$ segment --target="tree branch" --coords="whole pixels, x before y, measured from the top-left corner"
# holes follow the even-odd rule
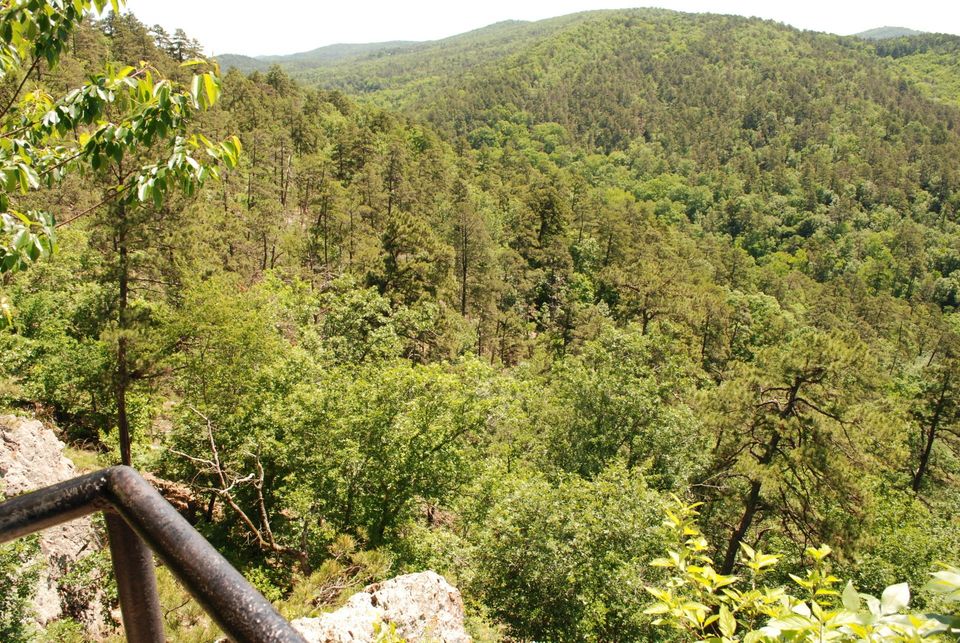
[[[824,416],[833,419],[842,425],[846,423],[840,416],[822,409],[805,399],[806,398],[796,397],[796,402],[801,403],[805,405]]]
[[[255,456],[258,472],[229,482],[221,462],[218,448],[214,437],[212,420],[191,404],[187,407],[206,423],[208,444],[211,451],[212,460],[181,454],[193,461],[207,463],[220,482],[220,487],[210,489],[217,493],[237,515],[261,549],[295,557],[304,562],[306,558],[304,553],[277,543],[270,528],[262,492],[264,471],[258,457]],[[260,529],[234,499],[232,491],[237,485],[248,483],[252,481],[258,493],[259,508],[264,529]]]
[[[59,222],[55,225],[56,228],[60,228],[69,224],[85,216],[99,208],[111,202],[129,188],[129,185],[124,185],[119,188],[114,190],[110,195],[97,204],[63,221]]]
[[[30,76],[35,69],[39,62],[39,58],[35,57],[31,65],[11,97],[7,104],[0,113],[0,119],[6,116],[6,115],[13,105]]]

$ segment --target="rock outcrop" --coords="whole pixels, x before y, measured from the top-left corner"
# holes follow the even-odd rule
[[[426,641],[442,643],[470,643],[471,639],[464,629],[464,609],[460,593],[441,576],[429,571],[396,577],[384,582],[371,585],[351,597],[343,607],[336,611],[317,618],[301,618],[292,623],[310,643],[371,642],[375,640],[375,623],[382,628],[394,627],[397,635],[407,641]]]
[[[64,444],[39,421],[9,415],[0,417],[0,490],[8,498],[77,476],[73,463],[63,455]],[[63,603],[58,587],[58,579],[71,571],[79,560],[99,550],[103,545],[92,526],[91,518],[82,518],[42,531],[40,537],[41,553],[45,560],[34,602],[36,616],[41,625],[63,616]],[[73,615],[83,621],[90,635],[100,634],[103,625],[95,607],[73,606],[81,612]]]

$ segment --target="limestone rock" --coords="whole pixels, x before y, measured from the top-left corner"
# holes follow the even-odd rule
[[[302,618],[293,622],[293,626],[299,630],[310,643],[370,642],[374,640],[374,623],[381,623],[383,627],[394,626],[397,635],[407,641],[435,641],[439,643],[470,643],[471,639],[464,629],[464,607],[459,591],[435,572],[427,571],[402,576],[366,587],[363,591],[353,595],[341,609],[317,618]]]
[[[64,444],[39,421],[9,415],[0,417],[0,490],[8,498],[77,476],[72,462],[63,455]],[[94,530],[90,518],[85,517],[40,532],[40,547],[46,564],[41,576],[34,603],[37,619],[42,625],[62,616],[62,604],[56,580],[70,571],[78,560],[100,549],[103,545]],[[90,635],[101,633],[103,625],[94,608],[89,608],[80,615]]]

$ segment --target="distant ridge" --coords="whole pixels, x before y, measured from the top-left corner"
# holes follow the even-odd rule
[[[527,31],[538,32],[541,27],[553,26],[592,14],[605,13],[601,12],[584,12],[542,21],[538,24],[519,20],[506,20],[450,37],[431,41],[391,41],[368,43],[337,43],[302,52],[284,55],[249,56],[227,53],[214,56],[224,70],[236,69],[243,73],[266,71],[273,65],[278,65],[298,76],[297,72],[308,72],[365,59],[375,59],[399,53],[411,53],[436,46],[444,46],[464,40],[482,39],[491,37],[506,40],[522,35]],[[924,35],[928,32],[895,26],[884,26],[853,34],[856,38],[877,41]],[[301,76],[301,80],[312,80]]]
[[[279,64],[290,70],[307,69],[325,66],[349,59],[368,56],[385,55],[419,44],[414,41],[389,41],[374,43],[341,43],[329,45],[303,52],[286,55],[248,56],[228,53],[214,56],[224,70],[235,68],[244,73],[255,71],[265,71],[275,64]]]
[[[860,38],[871,40],[882,40],[910,36],[920,35],[926,32],[923,32],[903,27],[885,26],[861,32],[853,35]]]
[[[228,53],[216,55],[216,59],[223,70],[236,69],[245,74],[255,71],[267,71],[272,65],[279,65],[292,74],[331,67],[344,62],[352,62],[368,59],[372,61],[398,53],[404,53],[466,40],[470,43],[479,45],[484,42],[508,40],[523,34],[529,29],[535,32],[539,29],[531,22],[516,20],[504,20],[463,33],[432,41],[390,41],[370,43],[341,43],[329,45],[307,51],[285,55],[248,56]],[[563,17],[556,20],[564,21]]]
[[[224,71],[231,69],[237,69],[245,74],[255,71],[265,71],[269,68],[270,63],[253,57],[236,54],[223,54],[214,56],[214,57]]]
[[[379,106],[403,110],[453,127],[449,130],[463,135],[502,116],[501,112],[513,110],[567,126],[585,122],[601,108],[585,97],[586,87],[599,96],[613,87],[633,87],[648,80],[661,63],[660,54],[672,46],[661,33],[670,32],[696,44],[699,38],[730,40],[731,49],[754,32],[783,40],[784,47],[801,55],[813,55],[809,39],[820,37],[771,21],[713,14],[689,14],[659,9],[587,11],[533,22],[504,21],[438,40],[334,44],[290,55],[254,57],[226,54],[217,57],[223,69],[236,69],[242,73],[265,72],[275,64],[304,85],[365,97]],[[888,26],[867,30],[843,40],[844,47],[898,60],[903,58],[903,70],[929,98],[954,106],[960,93],[960,83],[954,82],[957,57],[960,53],[960,36],[922,32],[904,27]],[[644,96],[621,89],[607,97],[602,107],[608,129],[615,125],[634,136],[638,122],[651,120],[650,109],[638,120],[635,104],[649,104],[649,94],[658,90],[648,86]],[[608,149],[618,143],[603,139],[601,130],[580,133],[592,144]],[[925,60],[923,72],[907,59],[918,53],[936,53],[940,58]],[[690,61],[685,57],[670,56],[672,68]],[[754,53],[738,49],[739,60],[750,59]],[[854,43],[857,38],[870,43],[866,50]],[[459,115],[455,125],[447,119],[452,112]],[[607,42],[606,49],[595,47],[594,43]]]

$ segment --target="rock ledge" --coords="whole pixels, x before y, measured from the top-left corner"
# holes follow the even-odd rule
[[[64,445],[51,430],[38,421],[11,415],[2,415],[0,419],[0,490],[7,498],[38,489],[77,476],[73,463],[63,455]],[[35,615],[41,626],[64,615],[57,579],[71,572],[79,560],[95,552],[103,546],[94,529],[90,517],[83,517],[40,532],[41,553],[46,563],[42,572],[34,601]],[[104,625],[96,608],[98,592],[93,589],[91,605],[73,607],[81,612],[72,614],[83,622],[89,635],[96,636],[103,632]]]
[[[343,607],[336,611],[317,618],[296,619],[293,624],[310,643],[326,643],[371,642],[375,640],[374,624],[379,623],[384,627],[395,626],[396,634],[407,641],[426,641],[442,643],[470,643],[471,639],[464,629],[464,608],[460,593],[441,576],[431,571],[400,576],[384,582],[371,585],[351,597]]]

